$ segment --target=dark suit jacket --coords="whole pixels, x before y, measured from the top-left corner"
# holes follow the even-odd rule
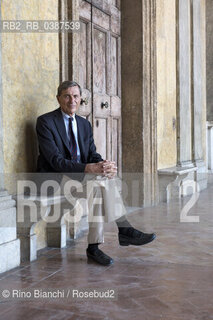
[[[71,173],[84,172],[87,163],[96,163],[103,160],[100,154],[96,152],[91,125],[89,121],[81,117],[76,115],[76,118],[78,130],[78,141],[81,154],[81,163],[77,163],[72,160],[63,117],[60,108],[38,117],[36,128],[38,139],[40,153],[38,158],[37,169],[38,172],[52,172]]]

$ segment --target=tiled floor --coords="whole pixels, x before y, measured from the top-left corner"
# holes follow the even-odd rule
[[[61,320],[76,319],[110,319],[177,320],[208,320],[213,319],[213,193],[213,186],[201,193],[197,203],[193,206],[188,215],[200,215],[200,223],[180,223],[180,211],[190,198],[185,199],[181,202],[174,202],[168,205],[162,204],[156,207],[143,210],[128,217],[133,225],[142,230],[156,232],[157,238],[153,243],[139,247],[120,247],[117,240],[117,230],[115,225],[111,224],[106,226],[105,243],[102,247],[104,251],[112,256],[116,262],[111,267],[104,267],[87,262],[85,253],[86,245],[86,236],[73,243],[64,249],[48,249],[41,252],[38,260],[32,263],[25,263],[20,267],[4,274],[0,275],[0,290],[7,289],[11,292],[12,289],[26,290],[41,289],[46,291],[51,288],[68,294],[68,289],[105,291],[107,289],[115,290],[118,299],[74,299],[70,297],[57,299],[35,299],[30,300],[6,299],[0,298],[0,320],[18,320],[22,319],[41,320],[57,319]]]

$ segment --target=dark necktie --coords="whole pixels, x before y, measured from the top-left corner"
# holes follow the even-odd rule
[[[70,150],[72,158],[72,160],[77,161],[77,146],[75,138],[73,131],[72,124],[73,119],[74,121],[73,117],[70,117],[69,120],[69,128],[70,144]]]

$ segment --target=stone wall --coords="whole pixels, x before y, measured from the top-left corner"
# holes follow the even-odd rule
[[[4,143],[3,147],[4,155],[4,172],[10,176],[14,173],[19,172],[31,172],[35,171],[37,151],[35,128],[36,118],[41,114],[57,108],[57,102],[55,97],[59,79],[59,59],[58,34],[54,33],[38,34],[40,33],[2,33],[2,58],[3,124],[3,129]],[[1,12],[2,20],[54,20],[58,19],[58,1],[46,0],[33,0],[29,1],[21,0],[3,0],[1,6]],[[11,189],[8,185],[4,187]]]

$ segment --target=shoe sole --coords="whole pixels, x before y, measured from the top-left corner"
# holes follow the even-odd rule
[[[94,262],[102,266],[109,266],[113,264],[114,262],[113,258],[112,261],[110,263],[106,264],[101,263],[97,260],[96,259],[96,258],[91,255],[90,256],[87,252],[87,257],[89,262]]]
[[[120,246],[127,246],[132,245],[139,246],[147,244],[153,241],[156,237],[155,233],[153,236],[153,237],[146,241],[140,244],[136,243],[134,243],[134,241],[129,240],[129,237],[123,236],[124,235],[119,236],[119,242]]]

